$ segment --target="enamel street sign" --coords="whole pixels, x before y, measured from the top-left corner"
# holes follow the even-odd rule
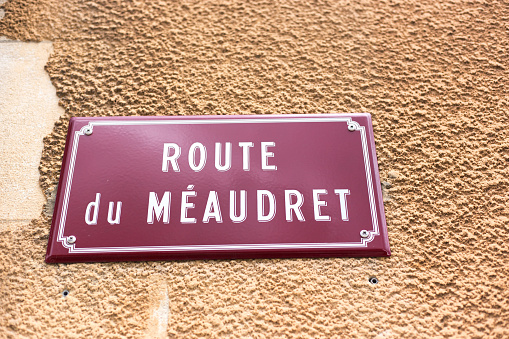
[[[349,114],[345,115],[288,115],[252,116],[71,118],[46,257],[47,262],[79,262],[149,260],[299,257],[386,256],[390,253],[370,114]]]

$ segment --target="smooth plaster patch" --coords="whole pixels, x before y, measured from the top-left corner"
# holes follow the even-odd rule
[[[43,147],[43,138],[50,133],[56,120],[65,112],[59,105],[55,90],[44,68],[53,49],[51,42],[34,43],[5,40],[0,40],[0,123],[3,131],[0,136],[0,194],[4,198],[0,199],[0,229],[8,229],[14,227],[20,227],[40,215],[45,198],[39,184],[39,175],[38,168]]]
[[[168,325],[169,311],[169,299],[167,287],[161,292],[162,298],[160,301],[159,307],[155,310],[153,316],[157,321],[157,330],[156,334],[157,338],[162,338],[166,337],[167,329]]]

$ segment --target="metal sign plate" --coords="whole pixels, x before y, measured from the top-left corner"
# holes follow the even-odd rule
[[[71,118],[46,257],[46,262],[70,262],[193,259],[353,256],[390,256],[370,114],[351,114],[346,115],[301,115],[245,116]]]

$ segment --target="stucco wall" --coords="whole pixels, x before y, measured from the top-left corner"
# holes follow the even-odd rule
[[[90,1],[10,0],[2,6],[6,14],[0,22],[0,36],[27,41],[51,40],[55,49],[46,67],[65,112],[46,138],[39,169],[41,190],[49,197],[57,182],[69,116],[146,115],[256,114],[372,112],[381,179],[385,182],[385,207],[392,253],[391,258],[203,261],[50,265],[43,263],[51,218],[44,213],[24,226],[1,230],[0,239],[0,336],[59,337],[295,337],[372,337],[376,338],[423,337],[509,337],[509,191],[509,68],[508,33],[509,7],[505,1],[159,1]],[[375,286],[367,281],[372,275],[380,280]]]

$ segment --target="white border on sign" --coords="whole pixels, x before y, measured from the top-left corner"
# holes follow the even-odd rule
[[[373,240],[375,236],[380,235],[371,171],[367,139],[365,127],[350,118],[332,117],[285,117],[281,118],[222,119],[156,120],[92,121],[87,125],[75,132],[70,157],[68,175],[65,187],[57,240],[71,253],[117,253],[140,252],[167,252],[190,251],[196,250],[203,251],[243,250],[290,249],[326,249],[367,247],[367,244]],[[373,230],[368,231],[369,235],[358,242],[316,243],[285,243],[263,244],[239,244],[205,245],[161,246],[115,247],[76,248],[75,244],[68,244],[64,235],[67,212],[80,136],[91,133],[94,127],[104,126],[133,125],[181,125],[259,123],[301,123],[304,122],[346,122],[349,131],[360,131],[367,185]]]

